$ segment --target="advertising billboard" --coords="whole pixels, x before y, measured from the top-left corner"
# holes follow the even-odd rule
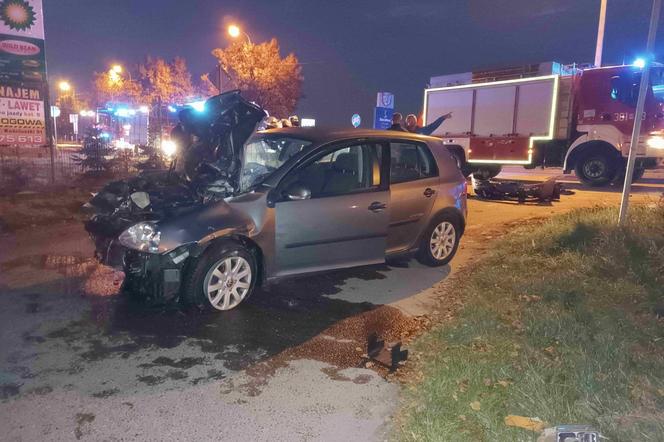
[[[43,10],[41,0],[0,0],[0,145],[21,145],[30,146],[47,144],[46,125],[47,82],[44,43]]]

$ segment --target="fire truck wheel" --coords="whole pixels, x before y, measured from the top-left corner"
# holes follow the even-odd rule
[[[635,182],[643,178],[644,175],[646,170],[645,168],[635,168],[633,172],[632,182]]]
[[[614,179],[616,172],[616,166],[612,160],[606,155],[599,153],[591,153],[577,160],[575,167],[575,173],[578,179],[584,184],[593,187],[598,187],[607,185]]]

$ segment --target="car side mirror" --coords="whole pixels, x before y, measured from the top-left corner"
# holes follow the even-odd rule
[[[306,200],[311,198],[311,190],[299,184],[294,184],[288,187],[284,193],[286,197],[290,200]]]

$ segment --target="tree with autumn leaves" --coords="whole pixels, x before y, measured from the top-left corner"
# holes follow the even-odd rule
[[[196,90],[193,85],[185,60],[181,58],[176,58],[170,63],[160,58],[154,58],[148,56],[144,62],[138,66],[138,76],[134,79],[130,75],[115,71],[112,67],[108,72],[95,73],[94,81],[98,102],[111,101],[132,102],[140,104],[156,105],[162,103],[183,103],[192,98],[196,95]]]
[[[212,53],[226,75],[222,85],[223,91],[239,89],[245,98],[256,103],[273,115],[285,117],[293,113],[300,98],[303,78],[297,57],[291,53],[282,59],[279,44],[275,38],[268,42],[257,44],[246,42],[234,42],[224,49],[214,49]],[[171,63],[159,58],[147,57],[144,63],[140,64],[135,78],[124,72],[120,73],[111,69],[107,72],[95,73],[95,87],[99,103],[110,101],[132,102],[136,104],[147,104],[153,107],[173,103],[185,103],[195,98],[208,97],[219,92],[206,75],[201,76],[199,84],[194,85],[184,58],[175,58]]]
[[[240,89],[245,98],[256,103],[267,110],[272,115],[286,117],[293,113],[300,98],[303,79],[299,62],[296,56],[291,53],[282,59],[278,41],[274,38],[268,42],[257,44],[253,44],[249,42],[234,42],[224,49],[215,49],[211,52],[218,60],[223,70],[230,79],[230,85],[222,84],[223,90]]]

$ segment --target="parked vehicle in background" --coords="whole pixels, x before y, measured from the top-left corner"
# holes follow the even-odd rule
[[[424,124],[452,110],[455,116],[432,135],[440,137],[452,151],[465,174],[476,173],[487,178],[497,175],[503,165],[522,165],[527,168],[539,166],[562,166],[566,174],[573,170],[582,183],[591,186],[603,186],[624,174],[628,154],[642,69],[632,65],[580,69],[576,66],[566,67],[554,62],[500,71],[485,71],[431,78],[431,88],[424,90]],[[645,113],[637,154],[635,179],[642,177],[646,169],[656,167],[664,156],[664,66],[654,65],[645,104]]]
[[[177,299],[215,310],[229,310],[239,305],[263,282],[299,274],[385,262],[386,257],[414,253],[426,265],[438,266],[448,263],[455,254],[465,227],[467,183],[449,152],[440,139],[399,132],[367,130],[326,130],[315,128],[291,128],[262,131],[249,138],[264,112],[236,94],[211,97],[201,115],[184,112],[179,140],[185,141],[189,132],[196,135],[194,144],[181,148],[182,173],[177,165],[165,175],[143,176],[110,184],[90,201],[96,212],[86,226],[96,242],[99,257],[108,264],[122,264],[126,276],[124,289],[154,301]]]

